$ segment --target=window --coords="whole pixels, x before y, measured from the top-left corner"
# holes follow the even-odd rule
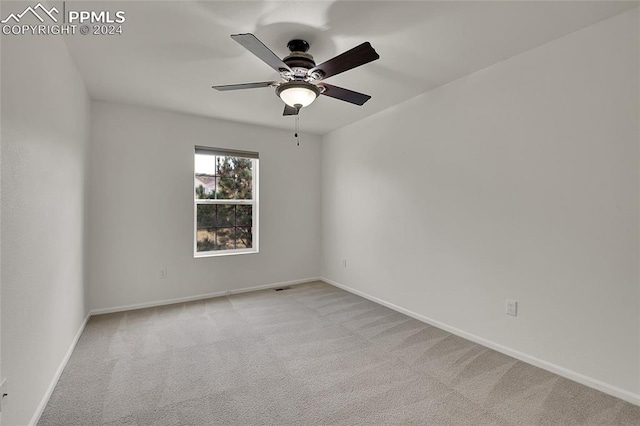
[[[213,148],[195,147],[194,179],[194,256],[199,257],[229,254],[258,252],[258,153]]]

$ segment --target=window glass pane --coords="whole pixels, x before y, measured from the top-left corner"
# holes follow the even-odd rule
[[[236,242],[237,248],[252,248],[252,227],[236,227]]]
[[[235,157],[223,156],[216,156],[216,174],[218,178],[217,199],[234,199],[236,194],[236,176]]]
[[[196,244],[196,248],[198,252],[202,252],[218,250],[219,248],[216,243],[216,235],[215,228],[202,228],[198,227],[196,235],[197,239]]]
[[[235,178],[231,177],[224,176],[220,176],[218,182],[217,192],[216,197],[218,199],[236,199],[236,183]]]
[[[244,158],[236,158],[236,198],[249,200],[252,199],[252,177],[253,173],[252,168],[252,160]]]
[[[252,199],[252,160],[246,158],[226,156],[217,156],[216,172],[219,177],[218,184],[218,198],[223,199]]]
[[[194,178],[195,198],[198,199],[214,199],[216,190],[216,179],[214,175],[200,174],[196,173]]]
[[[200,204],[196,206],[197,220],[197,237],[196,248],[198,252],[252,248],[252,239],[253,207],[249,205],[219,204]]]
[[[196,174],[201,174],[216,175],[216,155],[201,154],[195,153],[195,160],[194,169]]]
[[[195,169],[194,183],[195,199],[211,199],[215,198],[216,187],[215,164],[216,166],[215,156],[211,155],[195,154],[195,160],[194,171]]]
[[[236,205],[222,205],[216,205],[217,209],[217,215],[215,223],[215,227],[230,227],[234,226],[235,222],[235,211]]]
[[[252,190],[253,186],[252,181],[253,177],[252,168],[253,163],[252,159],[239,157],[201,154],[195,154],[195,165],[194,190],[196,199],[242,199],[249,200],[253,198]]]
[[[226,227],[224,228],[217,228],[217,242],[220,250],[231,250],[236,248],[235,243],[235,228],[231,227]]]
[[[197,226],[198,230],[211,227],[216,226],[216,211],[217,205],[202,204],[197,206]]]
[[[252,227],[252,205],[238,205],[236,211],[236,226],[245,226]]]

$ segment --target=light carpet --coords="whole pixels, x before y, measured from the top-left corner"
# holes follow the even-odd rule
[[[464,339],[327,284],[317,281],[282,291],[266,290],[167,306],[91,317],[38,424],[47,425],[509,425],[640,425],[640,408]]]

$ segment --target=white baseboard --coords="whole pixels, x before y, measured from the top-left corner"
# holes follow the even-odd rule
[[[283,282],[269,284],[257,286],[234,290],[229,291],[230,294],[238,294],[243,293],[260,290],[282,287],[294,285],[302,284],[315,281],[322,281],[322,279],[318,277],[313,278],[309,278],[300,280],[296,280]]]
[[[76,334],[52,379],[49,386],[29,423],[29,426],[36,426],[54,390],[56,385],[74,350],[79,339],[87,324],[91,315],[89,312],[86,316]]]
[[[179,298],[160,300],[156,301],[125,305],[106,308],[93,309],[90,313],[91,316],[105,314],[129,311],[132,310],[142,309],[180,303],[195,301],[210,298],[230,295],[230,291],[223,291],[221,292],[217,292],[198,295]]]
[[[192,296],[134,304],[105,308],[91,310],[90,315],[97,315],[111,313],[162,306],[179,303],[183,303],[217,297],[227,296],[233,294],[237,294],[254,291],[280,287],[294,285],[323,280],[317,277],[268,284],[256,286],[210,293]]]
[[[393,304],[358,290],[324,277],[320,279],[329,284],[370,300],[413,318],[479,344],[558,375],[626,401],[636,405],[640,405],[640,395],[617,387],[574,371],[504,346],[489,340],[456,328]]]

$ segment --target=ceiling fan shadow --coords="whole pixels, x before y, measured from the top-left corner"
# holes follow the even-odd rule
[[[242,49],[235,49],[235,43],[228,39],[228,35],[236,30],[237,24],[233,19],[225,19],[225,13],[229,8],[212,9],[218,2],[158,2],[154,4],[153,19],[139,19],[137,25],[126,29],[130,32],[135,32],[135,51],[145,59],[156,63],[187,62],[202,62],[239,56],[244,53]],[[149,7],[140,7],[139,2],[132,2],[127,8],[127,14],[134,14],[139,6],[145,13],[149,13]]]
[[[287,46],[288,42],[295,39],[299,39],[307,41],[310,46],[308,53],[314,56],[317,64],[333,56],[337,48],[331,38],[326,35],[326,30],[308,25],[292,22],[274,22],[276,23],[264,24],[258,23],[253,33],[269,47],[275,54],[281,58],[287,56],[290,52]]]
[[[327,28],[335,35],[360,36],[381,36],[402,31],[412,26],[423,25],[431,19],[440,14],[448,7],[444,2],[398,1],[350,1],[346,2],[333,2],[329,8],[326,16]]]

